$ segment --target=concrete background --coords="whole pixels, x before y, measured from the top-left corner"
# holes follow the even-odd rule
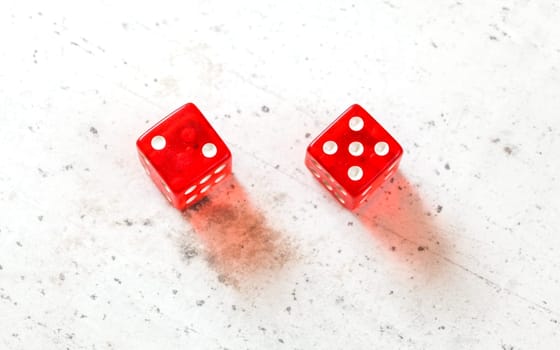
[[[236,1],[160,1],[147,3],[106,1],[92,3],[3,1],[0,7],[0,128],[0,349],[552,349],[560,344],[560,183],[560,5],[558,1]],[[171,207],[146,176],[136,157],[135,139],[151,125],[188,100],[198,105],[233,151],[235,177],[194,210],[181,213]],[[303,165],[304,151],[311,139],[352,103],[360,103],[400,141],[405,151],[399,174],[356,213],[345,211],[314,180]]]

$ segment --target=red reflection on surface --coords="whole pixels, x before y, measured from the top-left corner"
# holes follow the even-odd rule
[[[437,222],[437,216],[443,208],[437,205],[431,209],[426,207],[418,193],[417,187],[409,182],[400,171],[393,178],[382,187],[361,207],[354,211],[354,213],[375,238],[385,246],[389,252],[400,260],[412,263],[421,263],[433,267],[441,256],[445,253],[447,246]]]
[[[292,253],[290,245],[282,239],[282,234],[267,223],[263,215],[251,203],[243,188],[232,175],[223,185],[215,189],[210,196],[200,202],[183,213],[203,242],[207,255],[206,259],[210,266],[218,272],[220,281],[227,284],[238,286],[240,282],[261,272],[280,268],[289,260]]]

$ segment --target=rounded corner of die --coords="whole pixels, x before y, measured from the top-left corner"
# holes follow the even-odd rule
[[[194,103],[189,101],[190,102],[186,102],[182,107],[183,108],[197,108],[195,104]]]
[[[304,162],[307,163],[311,162],[315,158],[312,153],[312,148],[310,147],[308,147],[306,153],[305,152]]]
[[[358,103],[354,103],[350,105],[349,109],[357,109],[355,108],[363,109],[363,107]]]
[[[190,101],[183,105],[182,109],[191,113],[199,114],[202,116],[203,116],[202,112],[200,110],[194,102],[190,102]]]
[[[145,154],[146,153],[145,144],[145,140],[146,134],[144,134],[138,138],[135,143],[137,152],[141,154]]]
[[[365,110],[361,105],[357,103],[352,103],[343,114],[344,115],[349,114],[347,113],[357,114],[361,114],[366,111]]]
[[[179,201],[170,203],[174,208],[182,212],[186,210],[187,209],[187,205],[186,204]]]
[[[232,158],[232,153],[230,149],[225,142],[222,141],[222,145],[221,148],[223,148],[223,153],[222,151],[221,159],[226,160],[231,160]]]
[[[189,113],[196,112],[200,112],[194,103],[190,102],[186,102],[167,115],[164,119],[164,120],[169,118],[176,117],[182,117],[189,114]]]
[[[404,150],[402,146],[397,142],[395,141],[395,142],[396,147],[395,158],[399,159],[403,156],[404,152]]]

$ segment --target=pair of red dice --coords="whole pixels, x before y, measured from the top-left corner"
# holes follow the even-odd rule
[[[189,102],[170,114],[151,128],[137,140],[137,147],[142,164],[156,185],[174,207],[181,210],[193,205],[206,196],[210,189],[224,180],[232,171],[232,157],[229,149],[196,106]],[[401,146],[377,121],[360,106],[356,104],[350,107],[318,136],[308,147],[304,163],[321,184],[344,206],[350,209],[354,209],[366,200],[381,184],[395,173],[403,153]]]

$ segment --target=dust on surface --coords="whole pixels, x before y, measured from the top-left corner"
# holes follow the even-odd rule
[[[293,249],[291,244],[285,239],[280,231],[272,227],[261,212],[254,207],[243,189],[235,178],[231,178],[207,198],[183,213],[202,242],[207,263],[217,272],[219,281],[225,284],[238,287],[245,281],[260,274],[279,270],[293,257]],[[184,236],[185,240],[192,239]]]

